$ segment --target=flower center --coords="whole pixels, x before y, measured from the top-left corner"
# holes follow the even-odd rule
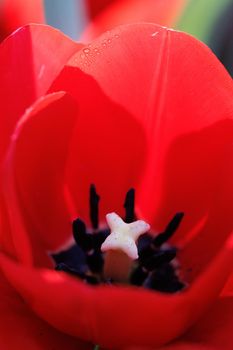
[[[94,285],[103,284],[128,284],[132,285],[169,293],[177,292],[185,287],[185,283],[180,280],[176,260],[177,248],[167,243],[177,230],[182,220],[184,213],[176,213],[163,232],[155,236],[149,232],[150,226],[145,222],[141,220],[135,221],[136,217],[134,208],[135,206],[135,190],[131,189],[127,192],[124,204],[125,212],[124,222],[116,213],[111,213],[106,216],[107,222],[110,228],[103,229],[99,229],[99,203],[100,197],[97,193],[94,185],[91,185],[89,198],[90,216],[92,227],[92,232],[87,231],[85,223],[79,218],[73,221],[73,235],[76,245],[66,251],[53,256],[57,264],[56,271],[63,271],[82,279],[86,283]]]

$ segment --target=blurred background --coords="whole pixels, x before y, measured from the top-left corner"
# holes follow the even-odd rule
[[[207,44],[214,52],[233,76],[233,0],[65,0],[0,0],[0,39],[1,41],[8,35],[19,27],[28,23],[41,23],[48,24],[59,29],[72,38],[72,39],[88,43],[103,32],[121,24],[136,22],[153,22],[161,25],[188,32]]]

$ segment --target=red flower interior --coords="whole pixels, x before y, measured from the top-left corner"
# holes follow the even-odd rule
[[[0,56],[2,74],[1,95],[3,109],[4,137],[1,152],[3,158],[1,199],[5,213],[3,225],[8,238],[2,237],[4,251],[14,256],[16,261],[11,260],[2,254],[0,260],[1,267],[8,280],[39,316],[57,329],[82,339],[110,347],[114,336],[114,346],[160,346],[180,335],[197,320],[217,298],[232,269],[232,239],[228,239],[232,230],[232,154],[233,116],[232,81],[223,68],[207,48],[190,36],[151,24],[143,24],[121,27],[103,35],[89,46],[82,48],[54,30],[41,26],[27,27],[17,32],[2,45]],[[91,288],[78,281],[50,269],[51,263],[46,252],[56,250],[69,243],[72,218],[76,216],[87,217],[87,193],[90,183],[95,183],[103,198],[101,219],[107,211],[120,211],[126,190],[133,186],[137,189],[137,215],[148,220],[156,232],[164,227],[175,212],[185,211],[185,221],[173,242],[181,247],[180,257],[185,278],[192,283],[186,291],[172,296],[130,288],[106,287]],[[21,58],[17,67],[14,60],[16,53]],[[51,54],[56,51],[55,63]],[[14,103],[8,103],[15,96]],[[21,113],[34,102],[33,106]]]

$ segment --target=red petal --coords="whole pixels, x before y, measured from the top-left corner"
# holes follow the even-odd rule
[[[63,93],[54,93],[40,99],[29,109],[18,124],[12,140],[5,166],[4,181],[4,192],[10,218],[11,231],[18,258],[26,262],[31,262],[31,245],[35,245],[33,252],[34,256],[39,253],[41,259],[40,246],[48,250],[55,249],[66,241],[70,232],[70,218],[64,196],[64,176],[65,166],[71,134],[76,120],[77,112],[76,105],[72,99]]]
[[[211,202],[209,204],[209,208],[202,226],[194,236],[188,237],[188,235],[184,238],[185,248],[180,252],[181,264],[186,267],[185,276],[185,280],[191,280],[200,273],[202,269],[208,262],[222,247],[223,242],[232,230],[233,224],[232,210],[233,204],[233,185],[232,181],[233,173],[233,145],[232,143],[225,154],[215,154],[216,158],[219,156],[219,164],[215,164],[217,169],[211,169],[211,173],[215,175],[215,183],[213,182]],[[219,144],[226,140],[223,138],[228,136],[223,134],[222,135],[223,141],[218,140],[219,135],[214,135],[217,136],[213,140],[213,144]],[[211,178],[206,183],[206,187],[210,184]],[[215,160],[217,159],[213,159],[213,165]]]
[[[0,8],[1,12],[0,16],[1,20],[1,24],[4,25],[5,33],[10,34],[14,30],[21,26],[25,25],[29,23],[44,23],[45,21],[43,7],[43,0],[34,0],[33,2],[30,0],[5,0],[1,3]]]
[[[58,331],[37,317],[28,307],[19,296],[2,276],[0,276],[0,296],[0,314],[1,312],[0,325],[1,330],[0,335],[0,349],[14,350],[18,348],[25,349],[36,350],[40,349],[47,350],[56,349],[63,350],[67,349],[72,350],[82,349],[83,350],[92,349],[94,347]]]
[[[232,269],[233,259],[233,235],[220,253],[193,286],[186,291],[175,295],[169,295],[137,289],[110,287],[89,287],[63,273],[47,270],[37,270],[17,264],[2,255],[0,259],[1,266],[10,283],[14,286],[38,315],[57,328],[71,335],[99,344],[104,347],[110,348],[114,347],[119,348],[132,345],[143,346],[160,346],[180,335],[203,315],[218,296],[220,291]]]
[[[223,231],[223,240],[232,228],[232,216],[223,203],[231,202],[232,189],[228,187],[229,191],[219,189],[219,194],[215,194],[222,175],[223,158],[232,141],[233,133],[233,87],[232,80],[221,65],[207,47],[188,35],[150,24],[124,26],[107,33],[75,55],[70,62],[71,66],[78,67],[95,78],[104,92],[137,118],[146,134],[148,145],[147,163],[143,167],[144,175],[141,185],[137,187],[137,199],[141,215],[158,230],[163,229],[171,217],[177,211],[185,211],[185,219],[177,236],[177,242],[193,230],[199,232],[208,217],[210,211],[218,215],[218,230],[206,229],[207,234],[214,236]],[[83,86],[83,94],[90,97],[90,92]],[[66,75],[66,80],[74,78],[72,71]],[[108,160],[105,167],[111,167],[112,163]],[[221,197],[221,204],[215,200]],[[231,168],[229,178],[233,176]],[[134,140],[137,147],[138,138]]]
[[[0,195],[0,210],[1,214],[0,225],[0,243],[1,249],[9,255],[13,257],[17,255],[11,234],[10,223],[8,214],[5,201],[4,200],[4,196],[1,188]]]
[[[74,216],[78,215],[88,221],[88,200],[90,184],[94,183],[101,197],[100,208],[100,215],[103,219],[107,212],[115,211],[122,212],[126,192],[131,187],[135,185],[142,171],[146,152],[146,148],[144,132],[140,125],[125,109],[109,100],[92,78],[86,75],[78,69],[71,67],[66,67],[51,89],[52,91],[61,89],[70,93],[76,100],[79,107],[79,117],[77,125],[73,135],[73,141],[70,150],[69,159],[67,163],[67,183],[71,200],[73,204]]]
[[[159,350],[188,350],[232,350],[233,346],[232,332],[233,322],[233,298],[228,298],[221,298],[214,304],[212,308],[188,333],[183,336],[182,340],[173,343]],[[126,350],[137,350],[132,348],[130,348]]]
[[[19,118],[30,105],[39,97],[46,93],[53,80],[73,53],[80,49],[81,46],[51,27],[40,25],[29,25],[18,30],[2,43],[0,47],[0,92],[1,114],[1,130],[0,161],[1,161],[10,139],[11,134]]]
[[[154,23],[166,26],[173,26],[178,18],[181,14],[188,0],[120,0],[118,1],[113,1],[101,11],[97,17],[90,24],[82,35],[82,39],[84,42],[92,40],[104,32],[122,24],[145,22]]]
[[[86,0],[87,5],[88,9],[88,13],[92,16],[90,17],[94,17],[108,5],[118,0]]]

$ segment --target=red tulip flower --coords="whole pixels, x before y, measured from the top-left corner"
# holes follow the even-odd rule
[[[233,81],[208,48],[188,35],[151,24],[125,25],[105,34],[84,48],[50,27],[38,25],[27,26],[16,32],[3,43],[0,50],[1,128],[0,156],[1,160],[1,252],[0,256],[1,278],[1,327],[0,344],[3,349],[15,349],[19,344],[26,349],[92,349],[94,343],[109,349],[145,348],[184,349],[232,349],[232,315],[233,301],[229,289],[221,292],[231,273],[233,264],[233,238],[231,234],[233,226],[232,142],[233,138]],[[136,217],[145,220],[151,225],[150,242],[164,238],[160,234],[175,213],[184,212],[183,221],[167,245],[176,248],[181,277],[185,287],[175,293],[170,293],[118,283],[92,286],[67,273],[54,270],[55,264],[50,255],[72,246],[71,222],[78,217],[89,226],[88,192],[90,184],[94,184],[101,197],[98,220],[105,226],[105,215],[114,211],[124,218],[123,204],[126,192],[132,187],[136,190]],[[98,197],[91,186],[95,205],[98,201]]]

